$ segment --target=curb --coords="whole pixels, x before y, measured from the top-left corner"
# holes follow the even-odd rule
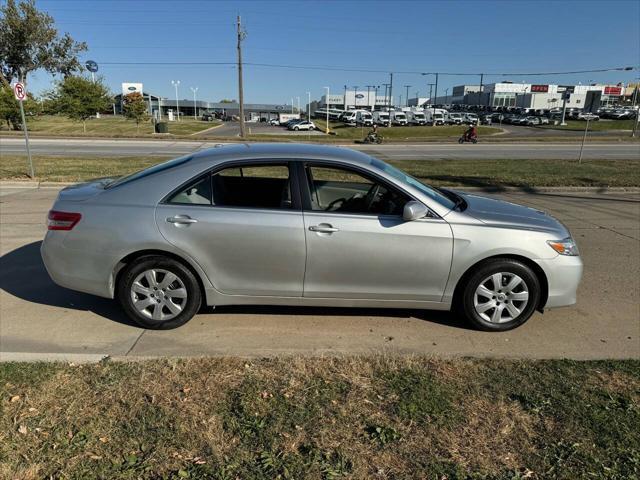
[[[48,353],[44,352],[40,353],[30,352],[0,352],[0,363],[7,362],[17,362],[21,363],[30,362],[47,362],[82,363],[97,363],[110,357],[108,354],[93,354],[71,353]]]
[[[478,187],[456,186],[442,186],[449,189],[470,192],[498,193],[505,192],[532,193],[530,194],[549,192],[590,193],[640,193],[640,186],[620,187],[614,187],[602,186],[598,187],[582,186],[543,186],[539,187],[497,186]],[[27,189],[54,188],[62,188],[82,182],[48,182],[26,181],[0,181],[0,188],[23,188]]]

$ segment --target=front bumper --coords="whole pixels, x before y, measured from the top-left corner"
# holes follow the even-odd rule
[[[543,270],[546,276],[548,284],[548,297],[544,308],[552,308],[572,305],[576,303],[576,295],[583,271],[583,262],[579,256],[569,256],[559,255],[553,259],[535,260]]]

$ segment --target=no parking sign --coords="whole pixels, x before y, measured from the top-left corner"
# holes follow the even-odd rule
[[[22,122],[22,126],[25,137],[26,149],[29,162],[30,172],[30,177],[34,178],[35,174],[29,146],[29,142],[27,124],[26,122],[23,104],[27,94],[24,84],[20,82],[16,82],[13,86],[14,97],[19,103]]]
[[[14,84],[13,89],[15,99],[21,102],[26,98],[26,89],[23,83],[18,82]]]

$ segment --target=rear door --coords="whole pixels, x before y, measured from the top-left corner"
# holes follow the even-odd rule
[[[304,297],[437,301],[441,301],[450,270],[452,251],[452,233],[448,224],[440,218],[428,218],[407,222],[402,219],[404,204],[411,199],[406,194],[390,185],[353,168],[332,164],[308,162],[300,170],[307,251]]]
[[[297,181],[293,181],[288,162],[269,161],[265,162],[244,162],[231,164],[193,180],[168,196],[156,209],[156,222],[163,236],[171,243],[197,261],[218,291],[232,295],[269,296],[302,296],[302,291],[306,256],[304,229]]]

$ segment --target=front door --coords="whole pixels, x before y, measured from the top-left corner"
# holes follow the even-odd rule
[[[411,198],[388,184],[350,168],[310,163],[304,167],[308,189],[302,189],[307,198],[304,214],[304,223],[307,246],[307,256],[304,289],[304,297],[433,301],[441,301],[450,270],[452,251],[452,234],[449,225],[441,219],[428,218],[407,222],[402,219],[403,206]]]
[[[288,163],[250,164],[237,164],[197,179],[159,205],[156,210],[156,222],[163,236],[172,244],[193,258],[203,269],[217,290],[228,295],[275,296],[301,296],[303,283],[306,256],[303,218],[296,196],[292,196]]]

